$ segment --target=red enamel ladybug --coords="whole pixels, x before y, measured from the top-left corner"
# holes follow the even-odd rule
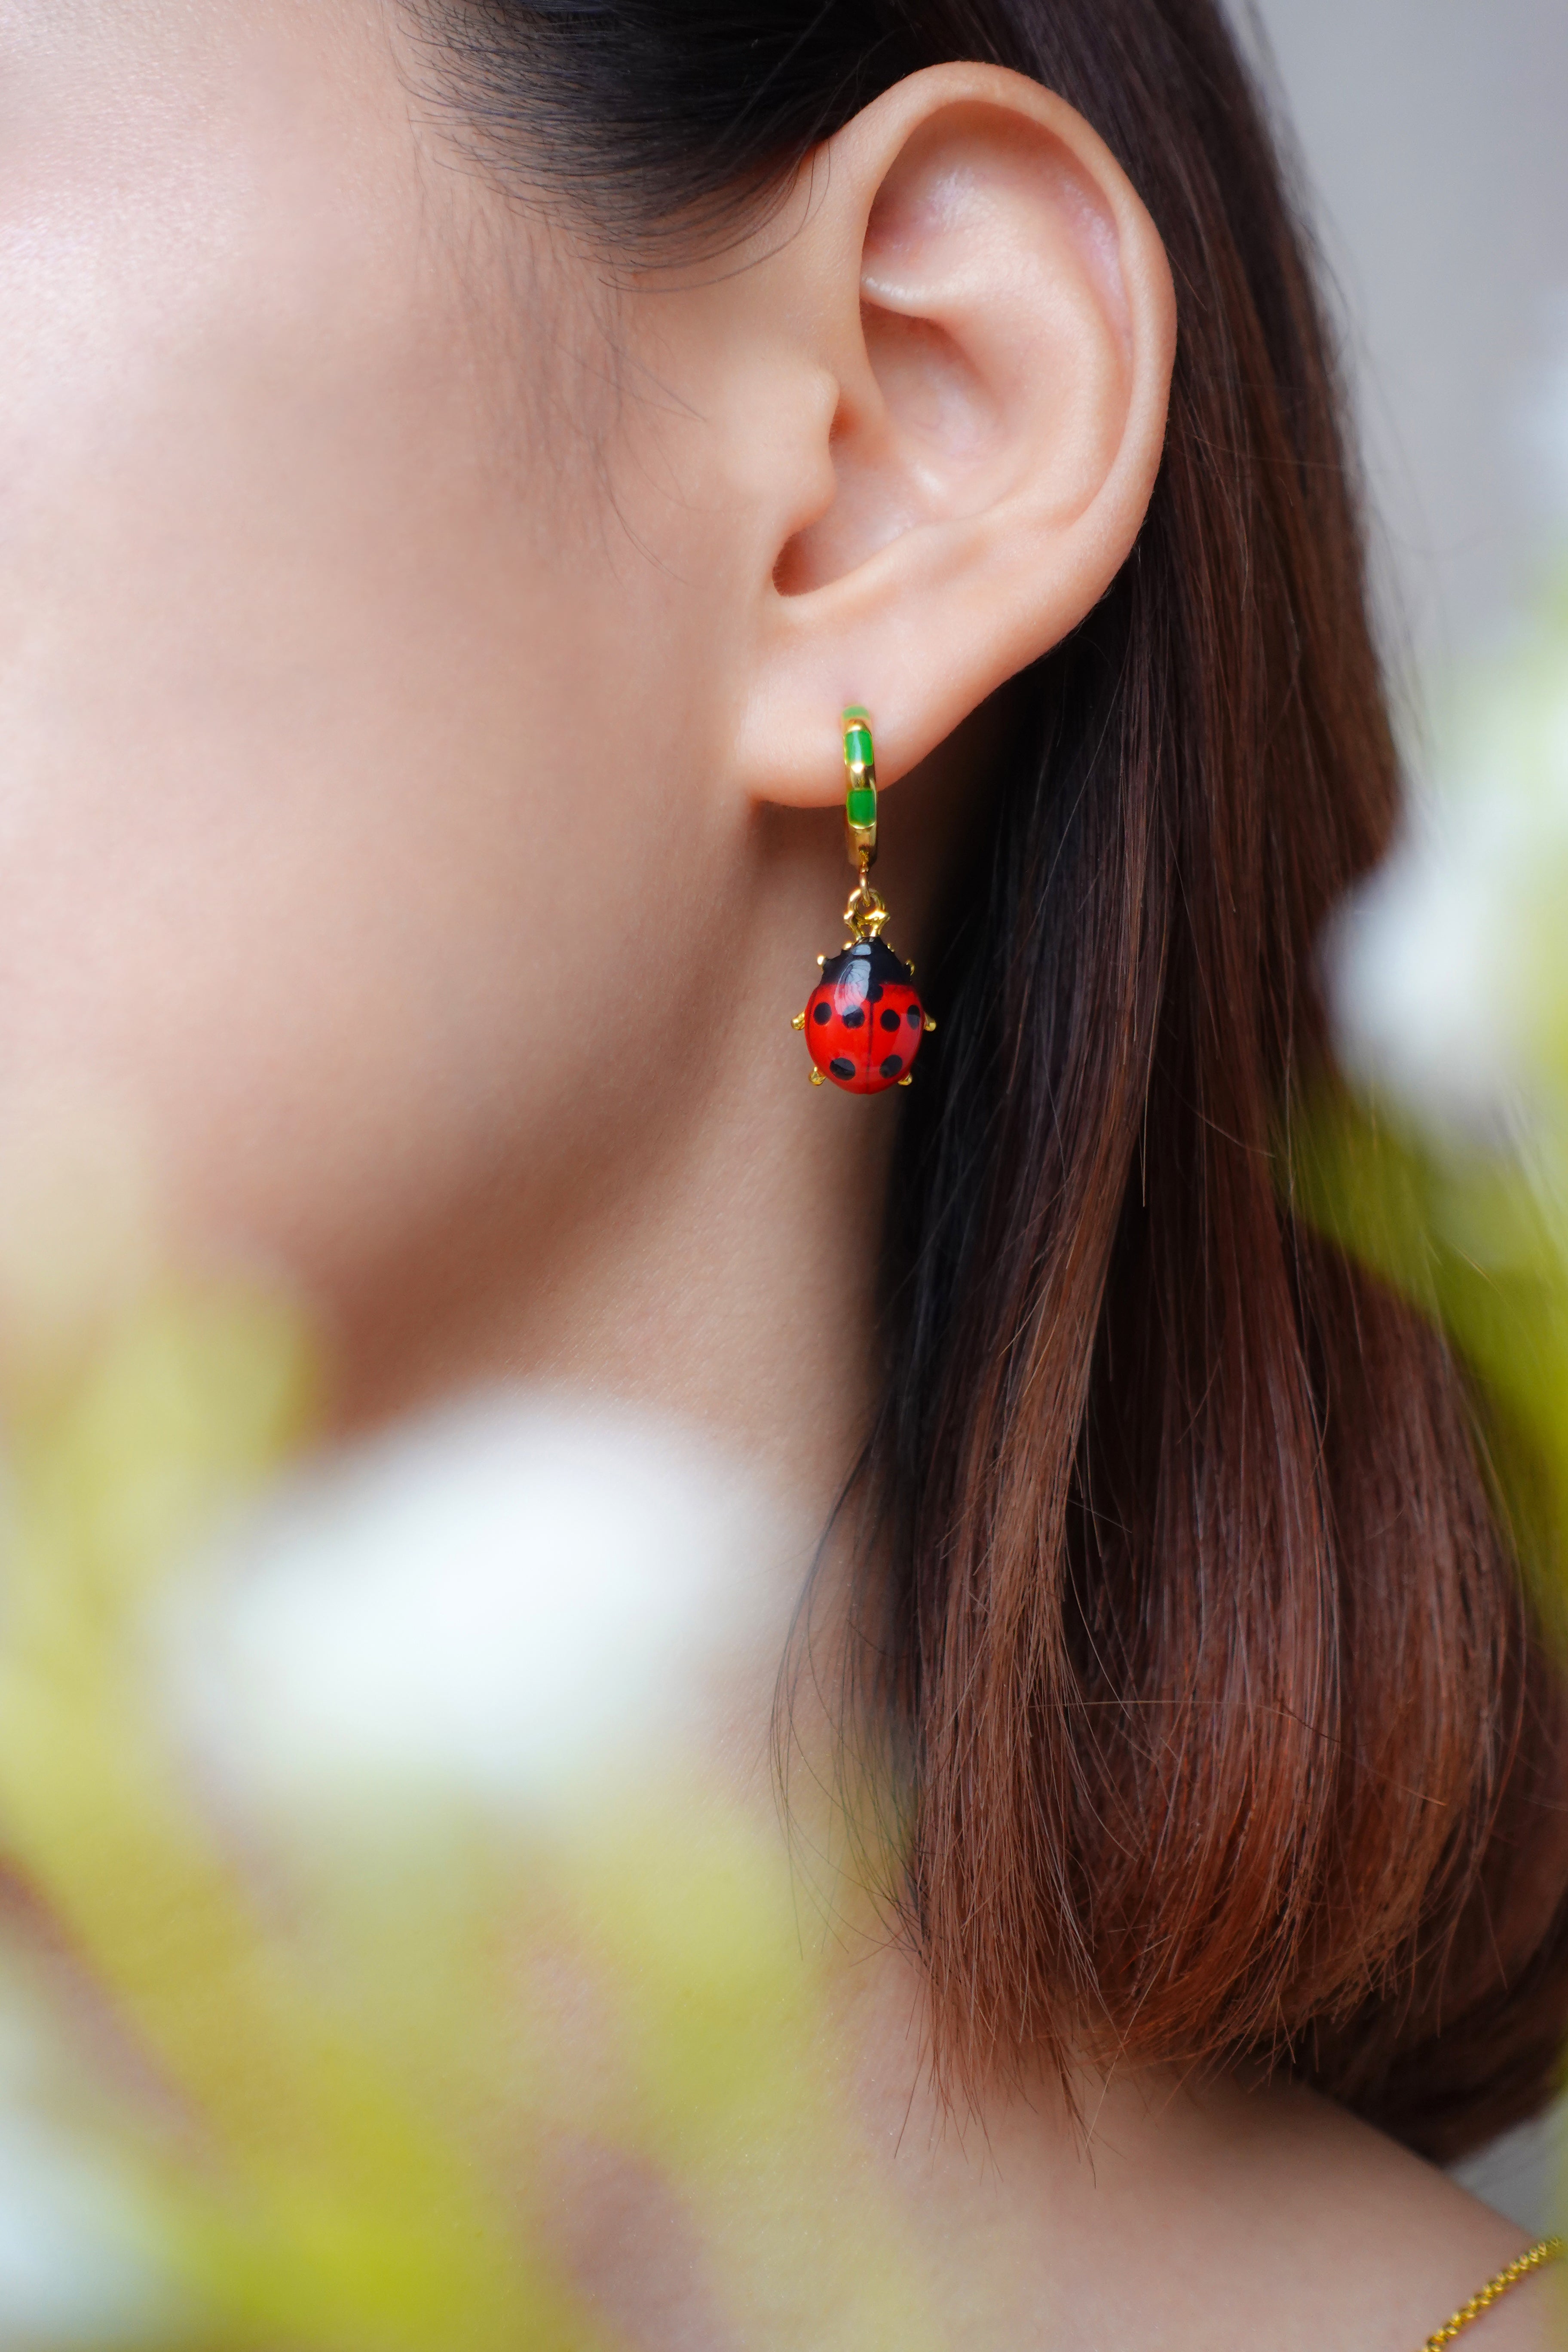
[[[872,1094],[909,1082],[910,1072],[929,1023],[914,986],[912,972],[879,937],[858,940],[824,962],[821,981],[807,1003],[802,1025],[813,1063],[815,1084],[825,1076],[852,1094]]]

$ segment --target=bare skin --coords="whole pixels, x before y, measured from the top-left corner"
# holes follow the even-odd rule
[[[462,155],[398,12],[378,0],[0,0],[0,1115],[14,1151],[93,1107],[149,1153],[181,1236],[281,1267],[316,1303],[335,1353],[344,1423],[368,1423],[495,1371],[655,1402],[702,1423],[824,1514],[866,1415],[871,1269],[896,1108],[812,1090],[789,1023],[838,926],[838,709],[861,700],[877,715],[893,935],[918,960],[929,907],[981,789],[969,715],[1088,612],[1132,548],[1159,464],[1175,315],[1160,241],[1112,158],[1071,110],[1031,83],[977,67],[921,74],[865,110],[738,254],[619,287],[563,226],[506,198]],[[1092,2098],[1091,2162],[1055,2092],[995,2100],[964,2130],[942,2116],[921,2070],[917,1986],[886,1950],[846,1970],[845,2011],[868,2152],[910,2210],[973,2347],[1406,2352],[1521,2245],[1519,2231],[1384,2140],[1300,2095],[1120,2081]],[[1533,2282],[1485,2320],[1477,2350],[1542,2344],[1551,2291]]]

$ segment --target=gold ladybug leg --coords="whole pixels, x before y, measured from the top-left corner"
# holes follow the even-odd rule
[[[790,1025],[795,1031],[803,1031],[805,1022],[805,1014],[804,1010],[792,1018]]]
[[[912,1074],[907,1074],[896,1082],[901,1087],[906,1087],[912,1085]]]
[[[937,1027],[936,1022],[927,1014],[923,1019],[923,1028],[924,1034],[933,1034]]]
[[[820,1087],[826,1082],[824,1073],[814,1066],[811,1071],[809,1082],[815,1087]]]

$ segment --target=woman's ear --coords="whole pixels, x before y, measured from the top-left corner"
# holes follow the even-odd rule
[[[843,787],[837,714],[853,701],[874,712],[881,781],[891,782],[931,751],[994,688],[1065,636],[1100,598],[1132,549],[1159,468],[1175,333],[1173,292],[1160,237],[1120,167],[1079,115],[1037,84],[1003,69],[963,64],[921,71],[884,94],[826,144],[803,179],[797,220],[773,224],[758,257],[725,288],[768,343],[768,366],[749,370],[747,479],[757,532],[749,678],[735,771],[754,797],[801,805],[833,800]]]

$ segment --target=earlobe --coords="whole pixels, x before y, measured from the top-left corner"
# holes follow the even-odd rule
[[[1158,471],[1174,336],[1173,289],[1157,232],[1110,153],[1071,109],[1029,81],[995,68],[935,68],[889,90],[831,143],[816,212],[768,260],[802,326],[801,365],[830,372],[837,390],[826,446],[812,452],[816,509],[802,525],[798,507],[757,593],[754,669],[739,766],[756,797],[811,805],[838,790],[832,719],[845,701],[864,700],[878,712],[884,783],[921,760],[999,685],[1065,635],[1102,594],[1134,542]],[[780,466],[802,467],[799,436],[779,442]]]

